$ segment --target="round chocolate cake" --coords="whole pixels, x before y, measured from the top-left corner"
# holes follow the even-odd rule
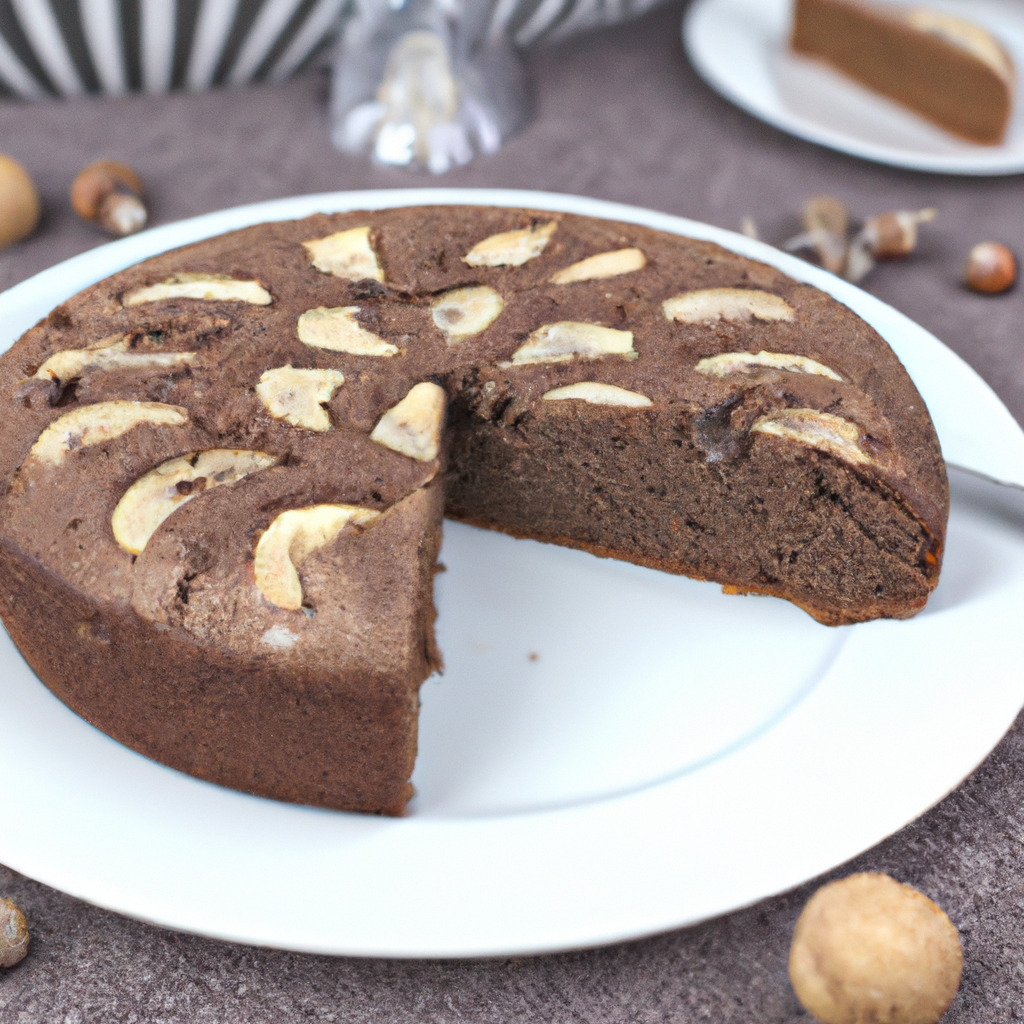
[[[150,259],[64,302],[0,359],[0,611],[10,634],[40,678],[69,706],[116,740],[176,769],[247,792],[338,809],[400,814],[411,793],[420,685],[441,663],[433,638],[433,583],[443,516],[790,600],[827,625],[911,615],[923,607],[938,578],[948,503],[944,464],[924,403],[892,351],[867,324],[827,294],[723,248],[638,226],[566,214],[502,208],[443,206],[325,215],[243,229]]]

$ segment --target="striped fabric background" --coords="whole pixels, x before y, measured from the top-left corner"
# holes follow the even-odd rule
[[[390,0],[0,0],[0,97],[34,98],[81,93],[163,92],[173,89],[199,90],[218,85],[281,80],[315,61],[329,45],[344,10]],[[593,26],[613,23],[654,6],[659,0],[462,0],[468,4],[490,6],[488,31],[506,33],[521,47]],[[451,0],[440,0],[448,10],[459,5]]]

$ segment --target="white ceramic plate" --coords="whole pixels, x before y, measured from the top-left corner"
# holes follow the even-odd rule
[[[683,21],[683,39],[692,64],[710,86],[748,112],[793,135],[870,160],[923,171],[968,175],[997,175],[1024,172],[1024,75],[1018,81],[1015,109],[1005,142],[998,146],[979,146],[958,140],[885,98],[879,97],[815,61],[793,55],[788,50],[792,0],[695,0]],[[967,17],[997,33],[1020,68],[1024,68],[1024,10],[1011,0],[930,0],[931,5]]]
[[[1016,621],[1024,604],[1024,493],[957,472],[946,568],[928,609],[913,620],[828,629],[781,600],[725,596],[714,586],[450,524],[442,554],[449,571],[439,577],[439,632],[449,669],[425,685],[417,795],[408,818],[389,820],[290,806],[221,789],[153,764],[104,737],[67,710],[35,679],[4,635],[0,646],[0,699],[4,725],[0,777],[18,782],[0,787],[0,862],[99,905],[175,928],[242,942],[335,954],[420,957],[522,954],[607,943],[686,925],[794,886],[869,847],[922,812],[960,782],[1004,734],[1024,699],[1024,635]],[[144,256],[236,226],[325,210],[436,202],[476,202],[558,209],[624,219],[722,242],[835,292],[883,331],[905,358],[930,369],[922,382],[939,402],[952,389],[982,438],[1003,430],[1009,440],[982,470],[1024,481],[1024,438],[995,397],[966,366],[923,330],[860,290],[750,239],[662,214],[574,197],[521,192],[416,190],[303,197],[217,213],[105,246],[48,271],[0,296],[4,346],[64,296]]]

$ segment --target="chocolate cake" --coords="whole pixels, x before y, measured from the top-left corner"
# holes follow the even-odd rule
[[[866,0],[795,0],[791,45],[795,52],[821,60],[868,88],[895,101],[947,131],[971,142],[994,145],[1003,142],[1012,110],[1016,73],[1012,58],[991,33],[975,23],[929,7],[873,3]]]
[[[434,642],[432,589],[443,516],[791,600],[827,625],[912,615],[924,605],[938,578],[948,501],[943,462],[925,406],[893,352],[867,324],[827,294],[717,246],[632,225],[555,213],[487,207],[428,207],[330,215],[248,228],[158,256],[95,285],[61,305],[0,358],[0,610],[10,634],[40,678],[69,706],[116,740],[176,769],[247,792],[332,808],[400,814],[410,794],[420,685],[441,663]]]

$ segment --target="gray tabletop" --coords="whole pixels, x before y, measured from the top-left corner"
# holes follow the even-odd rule
[[[898,208],[938,207],[912,259],[878,266],[863,286],[937,334],[989,382],[1019,421],[1024,421],[1024,343],[1020,338],[1021,291],[994,298],[969,294],[958,281],[969,245],[995,238],[1024,254],[1021,178],[933,175],[872,164],[795,139],[741,112],[706,87],[687,63],[679,37],[683,7],[670,5],[627,25],[582,36],[526,54],[537,110],[527,127],[495,154],[439,178],[379,167],[332,150],[327,140],[327,75],[315,70],[285,84],[160,97],[93,98],[0,105],[0,147],[34,173],[47,209],[40,229],[30,240],[0,252],[0,289],[104,241],[67,208],[66,189],[77,170],[92,158],[109,157],[132,163],[147,184],[154,225],[254,200],[333,190],[428,185],[545,189],[632,203],[734,229],[749,216],[767,241],[779,242],[797,229],[800,204],[825,190],[845,198],[856,217]],[[240,946],[166,930],[91,906],[0,865],[0,891],[24,907],[34,936],[29,958],[0,976],[0,1022],[175,1022],[231,1024],[292,1021],[466,1022],[545,1021],[627,1022],[707,1020],[764,1024],[808,1020],[789,988],[786,962],[793,921],[820,879],[732,914],[689,928],[604,948],[508,960],[414,961],[335,958]],[[927,893],[946,910],[961,932],[966,961],[962,988],[946,1018],[951,1024],[1024,1020],[1024,811],[1024,723],[1020,720],[972,776],[916,821],[829,876],[861,869],[883,870]]]

